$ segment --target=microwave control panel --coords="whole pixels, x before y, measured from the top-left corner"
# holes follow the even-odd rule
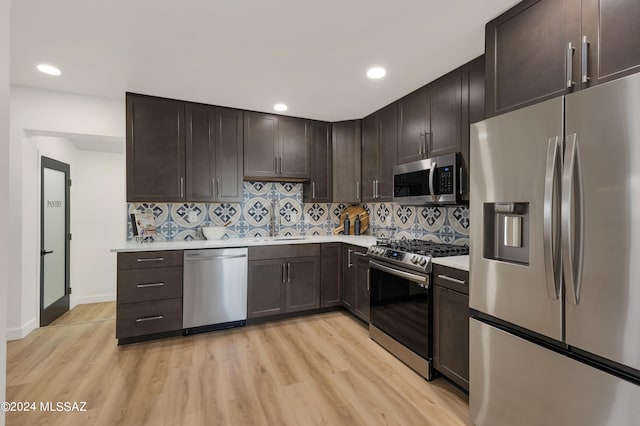
[[[438,176],[437,176],[439,184],[440,194],[454,194],[454,167],[450,166],[446,167],[438,168],[437,170]]]

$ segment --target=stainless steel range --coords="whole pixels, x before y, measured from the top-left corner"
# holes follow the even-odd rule
[[[370,247],[368,254],[370,258],[370,337],[428,380],[432,380],[432,295],[431,282],[432,258],[437,257],[465,255],[469,253],[467,246],[460,246],[434,243],[421,240],[378,240],[377,245]]]

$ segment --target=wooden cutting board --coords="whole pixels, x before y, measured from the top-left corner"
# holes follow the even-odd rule
[[[350,223],[350,230],[349,235],[354,235],[355,231],[355,221],[357,216],[359,216],[361,224],[360,229],[360,234],[365,234],[369,226],[369,216],[365,209],[359,206],[352,206],[345,208],[341,216],[340,225],[334,229],[333,234],[335,235],[340,233],[344,231],[344,218],[348,215]]]

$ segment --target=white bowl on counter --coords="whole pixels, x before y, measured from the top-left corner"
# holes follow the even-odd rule
[[[211,226],[207,227],[202,227],[202,231],[204,235],[204,237],[208,240],[219,240],[224,236],[226,228],[222,226]]]

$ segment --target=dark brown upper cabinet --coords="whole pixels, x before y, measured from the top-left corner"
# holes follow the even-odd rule
[[[362,120],[362,173],[362,202],[391,201],[393,194],[393,167],[396,163],[398,139],[397,103],[393,103]]]
[[[462,183],[461,190],[461,199],[468,201],[470,183],[469,179],[470,151],[470,138],[469,125],[485,119],[485,56],[483,55],[466,64],[461,67],[462,77],[462,123],[461,152]]]
[[[582,28],[580,44],[582,59],[580,63],[580,83],[585,87],[599,84],[634,73],[640,72],[640,35],[637,30],[640,26],[640,2],[636,0],[582,0]]]
[[[165,202],[179,202],[185,200],[185,145],[184,102],[131,94],[126,94],[126,147],[127,201],[132,202],[152,201]]]
[[[187,201],[204,202],[242,202],[243,156],[243,130],[242,111],[197,104],[186,104],[185,114],[186,128],[186,197]]]
[[[426,134],[430,124],[429,122],[430,116],[429,90],[426,86],[417,90],[402,98],[398,102],[398,130],[397,153],[397,164],[401,164],[422,159],[426,156]]]
[[[462,126],[461,121],[462,97],[461,69],[457,69],[429,84],[430,100],[430,130],[427,134],[426,140],[427,144],[426,152],[428,157],[432,157],[461,151]]]
[[[636,0],[525,0],[486,25],[486,112],[489,117],[640,71],[640,39],[637,35],[637,29],[640,25],[640,3]]]
[[[325,203],[332,202],[332,157],[331,134],[331,126],[329,123],[317,122],[310,122],[309,127],[310,140],[309,145],[310,178],[309,182],[305,182],[303,190],[304,202],[321,202]]]
[[[309,135],[308,122],[302,119],[251,112],[244,112],[244,179],[268,180],[268,179],[300,181],[309,179]]]
[[[360,120],[351,120],[333,123],[332,127],[333,131],[332,144],[333,170],[333,202],[356,203],[361,201],[361,125]]]
[[[404,163],[460,151],[462,134],[462,77],[460,68],[451,72],[403,98],[398,101],[398,125],[397,164]]]

